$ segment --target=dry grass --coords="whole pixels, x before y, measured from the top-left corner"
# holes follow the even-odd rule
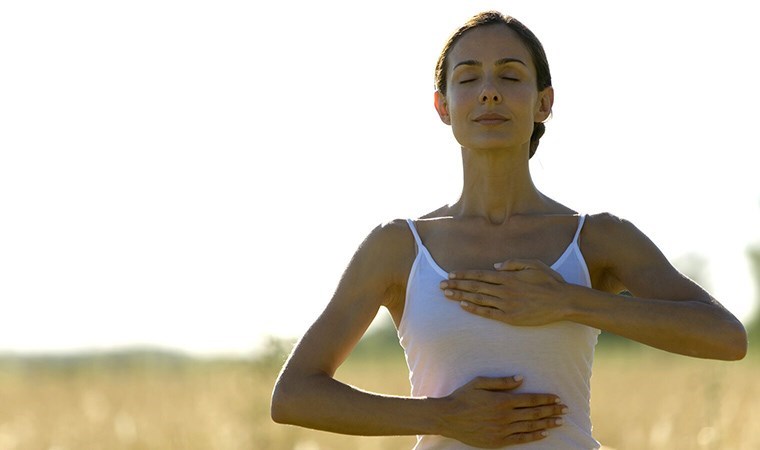
[[[603,354],[597,358],[592,383],[592,416],[597,439],[606,445],[619,449],[666,449],[745,450],[760,449],[760,436],[753,429],[760,421],[760,405],[756,400],[760,392],[759,365],[755,357],[732,363],[691,359],[646,349],[636,358]]]
[[[373,438],[344,436],[273,424],[268,415],[268,402],[277,369],[276,365],[246,362],[208,362],[186,361],[181,364],[81,364],[63,367],[0,365],[0,450],[158,449],[357,450],[410,449],[414,440],[410,437]],[[738,363],[702,361],[641,349],[617,355],[609,350],[598,353],[593,382],[593,401],[595,436],[606,445],[620,450],[631,449],[760,449],[760,435],[751,429],[760,422],[758,362],[752,357]],[[367,389],[402,394],[408,391],[404,361],[395,356],[378,360],[352,359],[339,371],[339,378]]]

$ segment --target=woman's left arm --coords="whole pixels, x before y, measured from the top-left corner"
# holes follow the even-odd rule
[[[566,320],[598,328],[667,351],[696,357],[727,360],[743,359],[747,349],[747,336],[741,322],[700,286],[677,271],[654,244],[632,224],[608,214],[591,217],[584,230],[581,248],[592,270],[596,289],[565,283],[561,276],[539,261],[508,261],[497,271],[468,271],[452,274],[449,280],[442,285],[448,298],[461,301],[462,307],[469,312],[516,325],[537,325]],[[628,290],[634,297],[616,293]]]
[[[652,241],[632,224],[607,214],[592,218],[587,239],[590,253],[594,253],[599,266],[599,282],[607,291],[618,292],[624,289],[630,292],[632,297],[568,284],[567,319],[611,332],[666,351],[697,357],[730,360],[743,359],[747,349],[747,336],[741,322],[700,286],[674,268]]]

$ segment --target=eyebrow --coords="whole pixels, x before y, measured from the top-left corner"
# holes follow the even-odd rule
[[[500,59],[493,64],[496,66],[504,65],[509,63],[516,62],[521,64],[527,67],[527,64],[521,60],[516,58],[505,57]],[[467,60],[457,63],[452,70],[453,70],[462,65],[478,66],[482,66],[482,62],[475,60]]]

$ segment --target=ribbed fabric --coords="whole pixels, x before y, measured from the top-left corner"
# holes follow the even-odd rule
[[[438,284],[449,276],[433,259],[421,240],[412,221],[407,220],[417,245],[417,255],[409,275],[404,312],[398,331],[400,343],[404,349],[409,370],[413,396],[444,397],[478,376],[496,377],[522,375],[524,379],[522,386],[514,392],[557,394],[569,410],[562,426],[549,430],[548,438],[520,446],[507,447],[534,450],[598,449],[600,445],[592,436],[590,417],[590,383],[593,354],[600,330],[571,322],[559,322],[544,326],[518,327],[477,316],[462,310],[457,302],[446,299]],[[566,282],[591,287],[590,276],[577,242],[586,217],[581,215],[575,236],[565,251],[551,267],[563,276]],[[418,436],[415,450],[468,450],[474,448],[455,440],[433,435]]]

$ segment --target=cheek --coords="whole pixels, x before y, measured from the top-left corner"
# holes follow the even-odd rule
[[[468,113],[468,108],[461,100],[454,97],[449,97],[447,110],[451,121],[451,125],[456,127],[456,126],[464,123],[467,121]]]
[[[527,112],[531,114],[531,116],[537,111],[538,101],[538,94],[536,90],[531,86],[524,86],[520,89],[515,91],[514,95],[517,97],[519,96],[519,102],[523,105]]]

